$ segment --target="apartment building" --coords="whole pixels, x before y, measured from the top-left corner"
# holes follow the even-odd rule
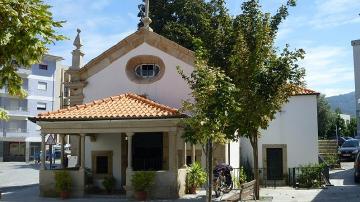
[[[40,127],[34,123],[28,120],[28,117],[33,117],[42,112],[55,110],[60,108],[61,91],[61,84],[63,72],[66,67],[61,64],[62,57],[51,55],[45,55],[41,63],[32,65],[31,68],[19,68],[18,73],[23,79],[23,88],[28,92],[28,96],[23,99],[11,96],[7,93],[7,89],[0,89],[0,107],[5,109],[8,113],[10,119],[6,121],[0,121],[0,161],[27,161],[32,160],[39,154],[41,144]]]

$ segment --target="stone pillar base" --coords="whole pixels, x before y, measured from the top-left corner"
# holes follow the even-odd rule
[[[126,192],[126,197],[128,198],[132,198],[134,193],[131,182],[132,177],[133,173],[133,170],[128,168],[126,170],[126,184],[125,188]]]

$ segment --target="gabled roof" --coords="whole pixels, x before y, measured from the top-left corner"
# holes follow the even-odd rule
[[[296,91],[295,90],[294,95],[319,95],[320,93],[313,90],[308,89],[303,87],[298,87]]]
[[[82,75],[82,78],[87,78],[96,73],[100,71],[104,68],[109,64],[121,57],[142,44],[146,43],[160,50],[165,52],[170,55],[188,64],[193,65],[194,60],[195,56],[194,52],[164,37],[154,32],[142,28],[125,38],[90,61],[83,67],[79,70]]]
[[[123,95],[114,96],[102,99],[96,100],[92,102],[63,109],[58,110],[53,112],[47,112],[39,114],[39,115],[31,120],[36,121],[58,121],[81,120],[91,121],[92,120],[104,120],[139,119],[147,119],[170,118],[177,118],[186,117],[186,115],[180,113],[177,109],[157,103],[151,100],[132,93],[122,94]]]

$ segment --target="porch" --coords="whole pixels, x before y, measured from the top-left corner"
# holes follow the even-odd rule
[[[60,168],[68,170],[73,180],[73,196],[79,197],[85,195],[85,170],[90,169],[92,174],[95,186],[102,188],[102,181],[105,177],[112,176],[116,179],[116,190],[125,190],[128,197],[132,197],[133,191],[131,184],[131,177],[134,172],[141,171],[155,171],[156,175],[154,188],[151,193],[153,198],[178,198],[185,194],[185,184],[187,155],[186,144],[181,137],[182,130],[177,126],[179,120],[169,119],[161,120],[144,120],[82,121],[60,122],[43,122],[39,123],[42,127],[42,154],[41,159],[42,165],[45,165],[45,138],[47,134],[59,134],[64,140],[65,134],[70,136],[72,147],[72,151],[71,155],[77,157],[75,166],[71,168],[65,166],[64,146],[61,147],[62,158]],[[40,173],[40,193],[44,196],[51,196],[55,190],[54,171],[58,170],[49,170],[46,166],[42,166]],[[68,161],[69,165],[75,163]],[[191,158],[195,160],[195,155]]]

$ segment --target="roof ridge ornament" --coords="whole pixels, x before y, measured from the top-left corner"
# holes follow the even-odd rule
[[[82,42],[80,36],[81,31],[78,27],[77,31],[77,35],[73,43],[73,45],[77,48],[75,49],[80,49],[82,46]]]
[[[142,21],[144,25],[144,29],[148,30],[149,31],[153,31],[153,30],[150,26],[150,25],[152,21],[150,17],[149,16],[149,0],[145,0],[145,16],[146,17],[142,18]]]
[[[73,69],[77,70],[81,68],[83,64],[82,65],[84,53],[82,52],[81,47],[83,46],[82,43],[80,35],[81,31],[78,27],[77,31],[77,35],[73,43],[73,44],[76,48],[76,49],[72,51],[72,64],[71,69]]]

